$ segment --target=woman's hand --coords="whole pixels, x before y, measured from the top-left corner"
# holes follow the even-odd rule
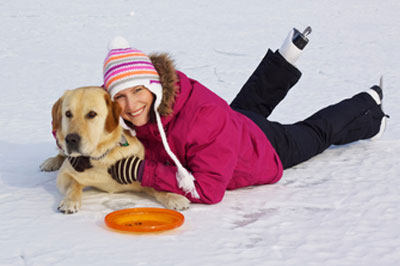
[[[144,161],[135,156],[122,159],[118,161],[108,169],[108,172],[114,180],[121,184],[130,184],[134,182],[141,182],[143,171]]]
[[[90,162],[90,157],[83,156],[80,156],[76,157],[69,157],[67,158],[73,168],[78,172],[83,172],[87,169],[89,169],[93,167]]]

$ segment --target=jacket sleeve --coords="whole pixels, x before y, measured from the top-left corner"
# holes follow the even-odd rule
[[[186,169],[194,175],[196,189],[201,198],[192,198],[190,194],[185,195],[192,202],[212,204],[220,202],[224,195],[228,184],[232,177],[237,161],[239,140],[236,126],[229,114],[229,108],[213,105],[204,106],[199,110],[190,124],[190,128],[187,135],[182,137],[181,141],[185,141],[185,155],[180,157],[177,153],[178,158],[184,158],[181,162]],[[178,187],[176,177],[177,167],[154,161],[146,160],[142,180],[142,186],[149,186],[161,191],[166,191],[184,195],[184,192]]]

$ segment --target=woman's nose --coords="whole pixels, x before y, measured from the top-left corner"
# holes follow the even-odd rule
[[[126,96],[126,109],[131,110],[135,107],[136,103],[135,99],[131,98],[133,97],[128,96],[127,98]]]

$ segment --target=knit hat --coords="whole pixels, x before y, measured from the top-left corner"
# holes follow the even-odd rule
[[[129,47],[129,43],[122,37],[116,37],[109,45],[109,52],[104,62],[103,74],[104,76],[104,86],[114,100],[114,97],[119,91],[139,85],[143,85],[156,95],[157,100],[161,101],[162,95],[162,88],[159,75],[151,61],[147,55],[140,51]]]
[[[159,130],[163,145],[167,153],[174,162],[177,168],[177,172],[176,176],[179,187],[186,193],[191,193],[192,198],[200,198],[196,190],[194,183],[195,178],[182,165],[176,156],[171,150],[163,127],[158,109],[163,97],[163,92],[159,74],[148,56],[141,51],[130,47],[128,41],[124,38],[119,36],[113,39],[108,46],[109,52],[105,59],[103,71],[104,79],[104,89],[110,94],[112,99],[119,91],[139,85],[143,85],[155,95],[154,109],[158,130]],[[120,122],[123,128],[129,130],[133,136],[136,132],[127,125],[121,117]]]

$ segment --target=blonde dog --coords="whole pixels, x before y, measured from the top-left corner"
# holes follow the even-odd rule
[[[57,187],[61,193],[66,195],[57,208],[62,212],[68,214],[77,212],[81,206],[82,191],[84,187],[94,187],[110,193],[127,191],[144,192],[152,196],[167,208],[181,210],[187,209],[191,202],[185,197],[176,193],[161,192],[149,187],[143,187],[137,181],[130,184],[120,184],[112,179],[108,172],[108,168],[119,160],[134,155],[144,160],[144,148],[137,138],[125,132],[119,124],[119,120],[121,109],[117,103],[113,102],[108,94],[100,87],[84,87],[73,90],[66,91],[62,97],[55,103],[52,109],[53,126],[61,153],[45,161],[41,166],[42,171],[52,171],[60,169],[57,178]]]

